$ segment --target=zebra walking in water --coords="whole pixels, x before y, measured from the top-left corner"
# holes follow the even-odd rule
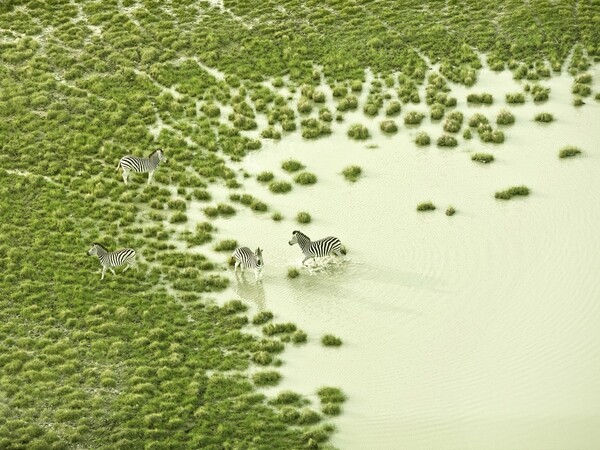
[[[138,173],[148,173],[148,184],[150,184],[153,174],[156,170],[160,162],[162,161],[166,162],[166,158],[162,149],[157,149],[146,158],[144,157],[138,157],[130,155],[125,156],[118,162],[117,171],[122,168],[123,172],[122,174],[125,184],[127,184],[128,175],[130,171]]]
[[[338,256],[345,255],[346,251],[343,247],[340,240],[338,238],[330,236],[316,241],[311,241],[310,238],[301,232],[296,230],[297,231],[293,231],[293,236],[289,243],[290,246],[295,244],[299,245],[305,257],[302,262],[303,266],[308,259],[326,256],[332,253]]]
[[[91,249],[87,251],[87,255],[90,256],[96,255],[98,257],[103,268],[101,279],[103,281],[107,267],[114,275],[116,275],[113,268],[125,264],[128,266],[122,271],[124,272],[130,268],[134,262],[136,254],[135,250],[128,248],[118,250],[110,253],[104,246],[98,243],[93,243]]]
[[[238,266],[242,266],[242,272],[244,268],[249,268],[254,269],[255,273],[255,279],[257,279],[262,272],[264,265],[262,254],[262,251],[259,247],[254,253],[247,247],[237,247],[231,256],[235,259],[234,273],[237,271]]]

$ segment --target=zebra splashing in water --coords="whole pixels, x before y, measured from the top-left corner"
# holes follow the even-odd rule
[[[98,243],[93,243],[91,249],[87,251],[87,255],[90,256],[96,255],[98,257],[103,268],[101,279],[103,281],[107,267],[114,275],[116,275],[113,268],[125,264],[128,266],[122,271],[124,272],[132,266],[134,262],[136,254],[135,250],[128,248],[118,250],[114,252],[110,252],[102,245]]]
[[[236,260],[235,265],[234,272],[237,271],[238,266],[242,266],[242,272],[244,268],[254,269],[255,273],[255,279],[257,279],[262,272],[264,265],[262,254],[262,249],[258,248],[254,253],[247,247],[237,247],[231,256]]]
[[[293,236],[289,243],[290,246],[295,244],[299,245],[305,257],[302,262],[303,266],[308,259],[326,256],[332,253],[338,256],[345,255],[346,252],[338,238],[330,236],[316,241],[311,241],[310,238],[301,232],[296,230],[297,231],[293,231]]]
[[[127,184],[128,176],[129,172],[144,173],[148,173],[148,184],[150,184],[153,174],[156,170],[160,162],[162,161],[166,162],[166,158],[162,149],[158,149],[146,158],[144,157],[138,157],[130,155],[125,156],[118,162],[117,171],[122,168],[123,172],[122,174],[125,184]]]

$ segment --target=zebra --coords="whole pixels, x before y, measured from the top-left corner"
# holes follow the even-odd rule
[[[98,243],[93,243],[91,248],[87,251],[87,255],[90,256],[97,255],[103,268],[101,279],[103,281],[107,267],[114,275],[116,275],[113,268],[125,264],[128,266],[122,271],[124,272],[130,268],[134,262],[136,254],[135,250],[128,248],[121,249],[114,252],[110,252],[102,245]]]
[[[299,245],[305,257],[302,262],[302,266],[308,260],[312,258],[326,256],[332,253],[338,256],[345,255],[346,251],[341,242],[338,238],[330,236],[316,241],[311,241],[309,237],[297,230],[294,230],[292,239],[288,242],[290,246],[295,244]]]
[[[264,266],[264,263],[262,255],[262,249],[258,248],[253,252],[247,247],[237,247],[231,256],[235,259],[234,273],[237,271],[238,266],[241,266],[243,272],[243,268],[249,268],[254,269],[255,273],[255,279],[258,279],[259,274],[261,274]]]
[[[122,174],[125,184],[127,184],[128,176],[129,172],[132,171],[138,173],[148,173],[148,184],[150,184],[153,174],[156,170],[160,162],[162,161],[166,162],[166,158],[162,149],[157,149],[147,157],[140,157],[128,155],[121,158],[117,166],[117,171],[122,168],[123,172]]]

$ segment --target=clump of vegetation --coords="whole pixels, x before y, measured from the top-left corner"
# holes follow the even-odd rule
[[[476,113],[470,118],[468,123],[470,127],[476,128],[480,126],[481,125],[485,125],[489,124],[489,121],[485,115],[478,113]]]
[[[180,223],[187,222],[187,218],[188,219],[186,214],[180,211],[178,211],[172,215],[169,221],[174,224],[176,223]]]
[[[395,133],[399,130],[396,124],[393,120],[388,120],[381,121],[380,128],[381,130],[386,133],[393,134],[391,133]]]
[[[416,145],[421,146],[421,147],[430,145],[431,141],[431,139],[429,135],[425,132],[418,132],[415,138],[415,141]]]
[[[342,345],[342,341],[340,338],[330,334],[327,334],[322,337],[321,341],[324,346],[333,346],[338,347]]]
[[[342,99],[341,99],[337,105],[337,110],[341,112],[357,110],[356,109],[358,106],[358,99],[353,95],[349,95]]]
[[[331,134],[331,128],[326,124],[315,118],[308,118],[301,121],[302,129],[302,137],[306,139],[314,139]]]
[[[236,247],[237,249],[237,241],[232,239],[227,239],[229,240],[223,240],[216,244],[214,248],[215,251],[230,251],[235,250]]]
[[[534,119],[538,122],[547,123],[554,121],[554,118],[552,114],[543,112],[536,115]]]
[[[279,212],[274,212],[271,217],[273,221],[278,222],[282,220],[283,219],[283,215]]]
[[[535,103],[537,103],[546,101],[549,97],[550,89],[551,88],[545,87],[539,84],[536,84],[532,86],[531,90],[531,94]]]
[[[488,93],[484,93],[478,94],[472,93],[467,96],[467,101],[468,103],[479,104],[486,104],[488,105],[493,103],[493,97],[492,95]]]
[[[292,333],[291,338],[292,342],[296,344],[304,343],[307,342],[307,335],[304,331],[300,330],[296,330],[296,331]],[[288,271],[288,275],[289,277],[289,273]],[[289,278],[293,278],[295,277],[291,277]]]
[[[463,114],[458,111],[454,111],[447,115],[443,129],[445,130],[443,131],[455,133],[459,131],[462,126],[463,120]]]
[[[492,154],[484,153],[475,153],[471,155],[471,159],[474,161],[486,164],[491,162],[494,161],[494,157]]]
[[[347,398],[345,394],[339,388],[331,387],[321,387],[317,392],[318,397],[322,403],[341,403],[345,402]]]
[[[435,205],[431,202],[423,202],[419,204],[418,204],[416,209],[420,212],[429,211],[433,211],[436,209]]]
[[[272,336],[278,334],[292,333],[297,329],[296,325],[292,323],[271,323],[264,326],[262,330],[266,336]]]
[[[463,137],[465,140],[469,140],[472,139],[473,136],[471,131],[468,127],[467,129],[465,129],[463,133]]]
[[[437,145],[440,147],[453,147],[457,146],[457,139],[454,137],[450,135],[445,134],[441,136],[440,136],[437,141]]]
[[[267,139],[273,139],[277,140],[281,139],[281,133],[278,131],[273,127],[269,127],[261,131],[261,137]]]
[[[258,181],[264,183],[272,181],[274,179],[274,175],[272,172],[266,171],[264,171],[260,173],[256,177]]]
[[[525,98],[524,94],[519,92],[520,93],[510,93],[506,94],[506,102],[509,104],[521,104],[525,103]]]
[[[431,105],[430,114],[430,116],[432,120],[441,120],[443,117],[445,113],[445,106],[438,103]]]
[[[369,131],[364,125],[358,124],[352,124],[348,130],[347,134],[351,139],[360,140],[364,140],[370,137]]]
[[[525,196],[529,195],[529,188],[523,185],[519,186],[511,187],[503,191],[499,191],[495,193],[495,198],[500,199],[506,200],[510,199],[514,196]]]
[[[300,274],[299,270],[298,269],[294,267],[289,267],[288,270],[287,274],[289,278],[293,279],[298,277]]]
[[[294,179],[295,182],[302,185],[311,185],[316,183],[317,181],[317,177],[313,173],[307,172],[300,172]]]
[[[573,105],[577,107],[582,106],[586,103],[580,98],[575,98],[573,101]]]
[[[309,213],[307,212],[299,212],[296,217],[297,222],[301,224],[306,224],[311,222],[311,217]]]
[[[420,112],[416,111],[411,111],[404,115],[404,123],[407,125],[420,125],[424,117],[424,114]]]
[[[362,171],[361,167],[352,165],[354,166],[349,166],[345,168],[342,172],[343,176],[344,174],[345,179],[351,182],[356,182],[361,175]]]
[[[292,185],[289,183],[284,181],[274,181],[269,184],[269,190],[274,193],[286,193],[292,190]]]
[[[446,214],[448,216],[452,216],[454,215],[456,211],[454,207],[450,206],[446,209],[445,215]]]
[[[269,311],[262,311],[258,313],[253,317],[252,322],[255,325],[260,325],[265,323],[273,319],[273,313]]]
[[[576,147],[572,146],[567,146],[562,148],[559,152],[559,158],[564,158],[573,157],[578,155],[582,153],[580,149]]]
[[[283,162],[281,166],[284,171],[289,172],[295,172],[304,169],[305,167],[302,163],[296,160],[291,160],[291,159]]]
[[[515,116],[510,112],[506,110],[501,110],[497,116],[497,121],[496,119],[497,124],[502,125],[510,125],[514,124],[515,120]]]
[[[253,374],[252,378],[255,385],[260,386],[274,386],[278,384],[281,379],[280,373],[273,371],[261,371]]]
[[[386,115],[389,116],[393,116],[399,114],[401,111],[401,103],[396,100],[392,100],[394,101],[390,101],[386,109]]]

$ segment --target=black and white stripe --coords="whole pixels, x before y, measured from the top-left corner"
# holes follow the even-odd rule
[[[236,260],[235,265],[234,272],[238,270],[238,266],[242,266],[242,272],[244,268],[254,269],[255,273],[255,278],[257,278],[261,272],[264,266],[264,263],[262,255],[262,249],[258,248],[254,253],[247,247],[237,247],[231,256]]]
[[[339,239],[331,236],[315,241],[311,241],[309,237],[297,230],[293,232],[293,236],[288,245],[293,245],[297,243],[300,247],[305,257],[301,264],[304,264],[308,259],[326,256],[332,253],[338,256],[346,253]]]
[[[122,271],[124,272],[132,266],[135,260],[136,252],[130,248],[121,249],[114,252],[110,252],[102,245],[98,243],[93,243],[91,249],[87,251],[87,255],[90,256],[96,255],[98,257],[103,268],[102,273],[101,280],[104,279],[105,273],[107,268],[115,275],[114,267],[120,266],[125,264],[128,266]]]
[[[146,158],[144,157],[138,157],[130,155],[125,156],[118,162],[117,171],[121,168],[124,172],[122,173],[125,184],[127,184],[127,181],[129,172],[144,173],[148,173],[148,185],[161,160],[166,162],[166,158],[163,153],[162,149],[158,149]]]

